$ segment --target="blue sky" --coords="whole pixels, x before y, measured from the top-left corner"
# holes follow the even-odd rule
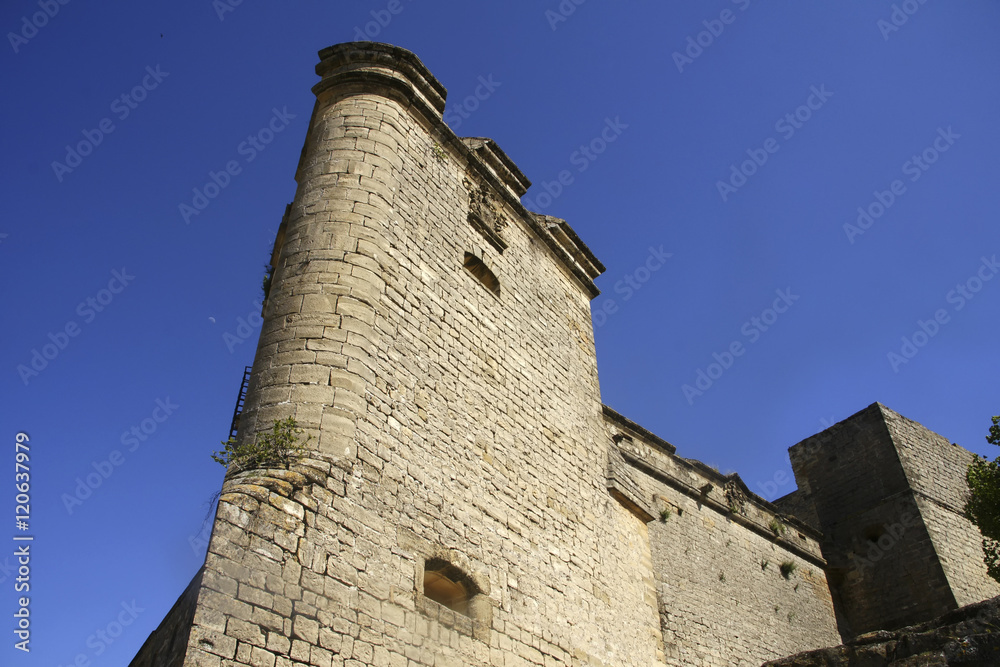
[[[878,400],[972,450],[991,454],[984,439],[997,402],[998,233],[1000,9],[995,2],[802,2],[768,6],[758,0],[689,3],[533,2],[433,3],[427,0],[227,4],[208,0],[142,3],[41,0],[15,0],[0,9],[6,52],[0,60],[5,89],[0,252],[9,285],[0,388],[11,469],[17,432],[31,436],[31,654],[23,654],[5,629],[0,664],[125,665],[173,603],[204,558],[198,535],[224,472],[209,456],[227,433],[242,369],[253,360],[262,270],[286,203],[295,196],[293,175],[311,108],[317,50],[362,35],[413,50],[448,89],[449,122],[459,135],[493,137],[534,183],[526,198],[544,213],[565,218],[607,267],[594,308],[603,401],[676,445],[680,454],[741,474],[751,488],[772,498],[793,490],[785,448]],[[13,477],[2,497],[11,522],[0,539],[0,613],[9,619],[15,608]],[[213,174],[220,188],[195,216],[182,214]],[[91,472],[102,477],[98,488],[76,491]]]

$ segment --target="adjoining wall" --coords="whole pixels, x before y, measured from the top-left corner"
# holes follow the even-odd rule
[[[646,503],[651,519],[648,525],[667,665],[753,665],[788,654],[840,642],[819,544],[819,534],[794,518],[779,515],[775,507],[749,492],[737,475],[724,476],[702,464],[676,456],[673,447],[605,407],[610,439],[616,441],[621,455],[630,468],[633,489],[619,483],[619,493],[630,496],[636,506]],[[782,567],[795,569],[783,576]]]
[[[818,517],[816,514],[815,508],[808,496],[801,490],[798,489],[792,492],[771,502],[781,513],[794,516],[805,523],[816,531],[820,531],[820,526]]]
[[[1000,585],[987,575],[982,552],[982,538],[978,528],[964,517],[963,509],[969,493],[965,473],[974,456],[971,452],[882,405],[881,410],[896,448],[907,479],[914,492],[916,502],[957,604],[962,606],[1000,595]]]

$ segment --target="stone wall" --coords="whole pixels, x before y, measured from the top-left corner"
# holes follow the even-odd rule
[[[237,440],[247,445],[289,416],[303,429],[307,453],[293,465],[227,474],[203,571],[137,656],[134,666],[364,667],[750,665],[874,629],[904,625],[990,591],[968,553],[975,545],[956,511],[962,499],[954,476],[966,456],[877,404],[790,450],[799,490],[772,505],[750,492],[737,475],[723,476],[601,404],[590,305],[603,266],[563,220],[528,212],[519,202],[530,183],[492,140],[456,137],[442,120],[446,91],[411,52],[367,41],[322,50],[315,106],[296,176],[298,188],[275,240],[272,283]],[[945,477],[919,473],[947,467]]]
[[[808,513],[815,515],[824,534],[824,552],[829,564],[829,577],[843,618],[842,633],[849,636],[879,629],[891,629],[925,621],[954,608],[1000,594],[1000,587],[985,574],[979,530],[961,515],[968,491],[964,473],[973,455],[966,450],[878,403],[789,449],[799,489],[795,504],[812,503]]]
[[[767,663],[763,667],[867,667],[876,665],[890,667],[994,667],[1000,663],[1000,633],[995,632],[1000,625],[1000,598],[995,598],[964,607],[922,624],[893,631],[878,631],[861,636],[847,644],[803,653]]]
[[[782,513],[794,516],[819,532],[819,520],[815,508],[808,495],[801,490],[798,489],[780,498],[773,500],[772,504]]]
[[[677,457],[672,447],[606,407],[610,439],[615,440],[638,488],[636,505],[651,501],[649,533],[667,665],[756,665],[766,660],[811,648],[840,642],[819,542],[820,534],[794,518],[780,515],[775,507],[748,491],[737,475],[724,476],[698,462]]]

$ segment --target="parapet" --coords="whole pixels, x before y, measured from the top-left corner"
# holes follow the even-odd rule
[[[780,544],[782,548],[822,568],[826,565],[820,546],[822,533],[793,515],[783,513],[781,509],[752,492],[737,473],[725,475],[698,460],[679,457],[674,446],[619,414],[608,406],[603,406],[605,421],[621,455],[637,475],[644,475],[689,498],[768,540],[772,540]],[[644,497],[633,500],[636,505],[648,507],[650,503]]]
[[[323,79],[311,89],[319,97],[335,86],[356,87],[367,91],[375,87],[381,87],[396,94],[429,118],[441,119],[444,111],[447,90],[431,73],[415,54],[403,48],[375,42],[350,42],[327,47],[319,52],[320,61],[316,66],[316,73]]]

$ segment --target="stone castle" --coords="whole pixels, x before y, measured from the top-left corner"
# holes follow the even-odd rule
[[[921,622],[1000,593],[985,571],[978,531],[963,518],[964,471],[973,454],[877,403],[789,449],[798,490],[772,503],[751,493],[741,479],[676,454],[675,447],[601,403],[590,306],[603,266],[565,221],[529,211],[520,202],[530,183],[506,154],[490,139],[457,137],[442,120],[446,91],[413,53],[387,45],[359,41],[321,50],[315,104],[296,174],[297,191],[278,232],[272,262],[275,270],[236,439],[245,444],[290,416],[310,437],[306,456],[288,468],[229,473],[224,483],[205,564],[131,664],[135,667],[196,666],[312,667],[752,665]]]

